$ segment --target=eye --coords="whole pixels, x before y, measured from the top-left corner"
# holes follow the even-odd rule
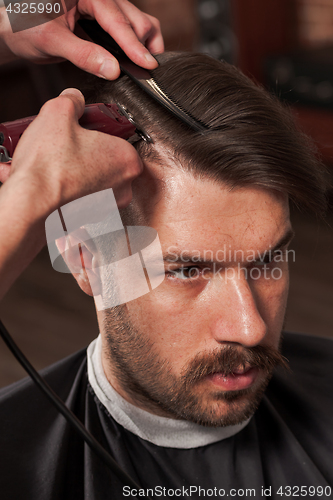
[[[274,260],[274,256],[271,254],[267,254],[264,259],[256,260],[258,261],[253,262],[253,267],[267,266],[267,265],[271,264]]]
[[[262,258],[258,260],[253,263],[253,267],[268,266],[276,262],[276,263],[283,262],[286,256],[287,252],[287,248],[282,249],[276,250],[272,252],[270,251],[265,254],[264,258]]]
[[[177,279],[185,281],[190,281],[199,277],[201,269],[197,266],[191,266],[187,267],[183,267],[167,271],[166,273],[169,278],[172,279]]]

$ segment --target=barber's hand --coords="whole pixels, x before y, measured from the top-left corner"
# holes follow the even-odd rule
[[[71,201],[101,190],[112,188],[119,208],[124,208],[130,203],[132,196],[131,183],[143,171],[143,165],[134,147],[125,140],[100,132],[83,129],[77,122],[84,112],[84,98],[77,89],[67,89],[62,95],[46,103],[39,114],[24,132],[15,150],[11,166],[0,163],[0,181],[4,183],[0,190],[0,232],[1,236],[0,255],[0,301],[15,280],[43,247],[45,243],[45,220],[54,210]]]
[[[112,188],[119,208],[127,207],[132,198],[131,182],[143,171],[143,165],[134,147],[123,139],[100,132],[88,130],[81,127],[78,122],[84,111],[84,98],[78,89],[66,89],[60,96],[47,102],[35,119],[24,132],[15,150],[11,167],[0,169],[0,181],[24,188],[26,192],[31,192],[32,209],[35,210],[36,202],[40,208],[39,217],[45,217],[55,209],[73,200],[104,189]]]
[[[130,58],[138,65],[151,70],[157,66],[157,61],[150,55],[163,52],[164,47],[158,19],[142,12],[127,0],[78,0],[77,5],[64,15],[39,26],[15,33],[12,32],[7,15],[4,8],[0,8],[0,37],[7,50],[16,56],[38,63],[56,62],[66,59],[85,71],[111,80],[117,78],[120,73],[119,65],[115,58],[106,50],[87,41],[82,40],[73,34],[75,23],[81,16],[96,19],[100,26],[112,36]]]

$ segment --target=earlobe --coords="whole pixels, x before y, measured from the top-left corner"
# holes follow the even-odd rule
[[[80,287],[87,295],[92,296],[101,295],[101,285],[99,273],[97,268],[95,269],[88,269],[85,265],[85,261],[79,273],[72,273],[77,282]]]
[[[96,262],[96,257],[89,245],[86,234],[82,238],[82,227],[79,233],[71,234],[65,237],[60,238],[56,242],[57,247],[68,267],[81,289],[89,296],[95,296],[101,294],[101,284],[99,272]]]

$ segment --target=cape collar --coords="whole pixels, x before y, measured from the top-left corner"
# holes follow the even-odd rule
[[[102,343],[101,334],[89,346],[87,350],[88,366],[88,380],[98,399],[103,404],[115,421],[129,431],[143,439],[161,447],[187,449],[201,447],[230,437],[239,432],[249,423],[250,419],[238,425],[225,427],[213,428],[207,427],[187,421],[168,418],[154,415],[135,406],[128,402],[121,396],[115,390],[108,381],[103,370],[101,354],[102,350]]]

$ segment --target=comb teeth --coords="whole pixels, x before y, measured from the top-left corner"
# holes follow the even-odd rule
[[[153,78],[144,81],[136,82],[142,88],[156,101],[163,105],[167,109],[174,115],[182,121],[190,126],[194,130],[202,133],[208,130],[207,126],[200,121],[196,119],[188,112],[182,107],[174,102],[161,88]]]
[[[169,97],[160,87],[148,71],[132,62],[110,35],[101,28],[95,20],[80,19],[78,23],[91,40],[95,43],[103,47],[107,50],[118,60],[121,70],[133,81],[156,101],[168,110],[175,116],[190,127],[197,132],[203,133],[209,130],[209,128],[173,101]]]

